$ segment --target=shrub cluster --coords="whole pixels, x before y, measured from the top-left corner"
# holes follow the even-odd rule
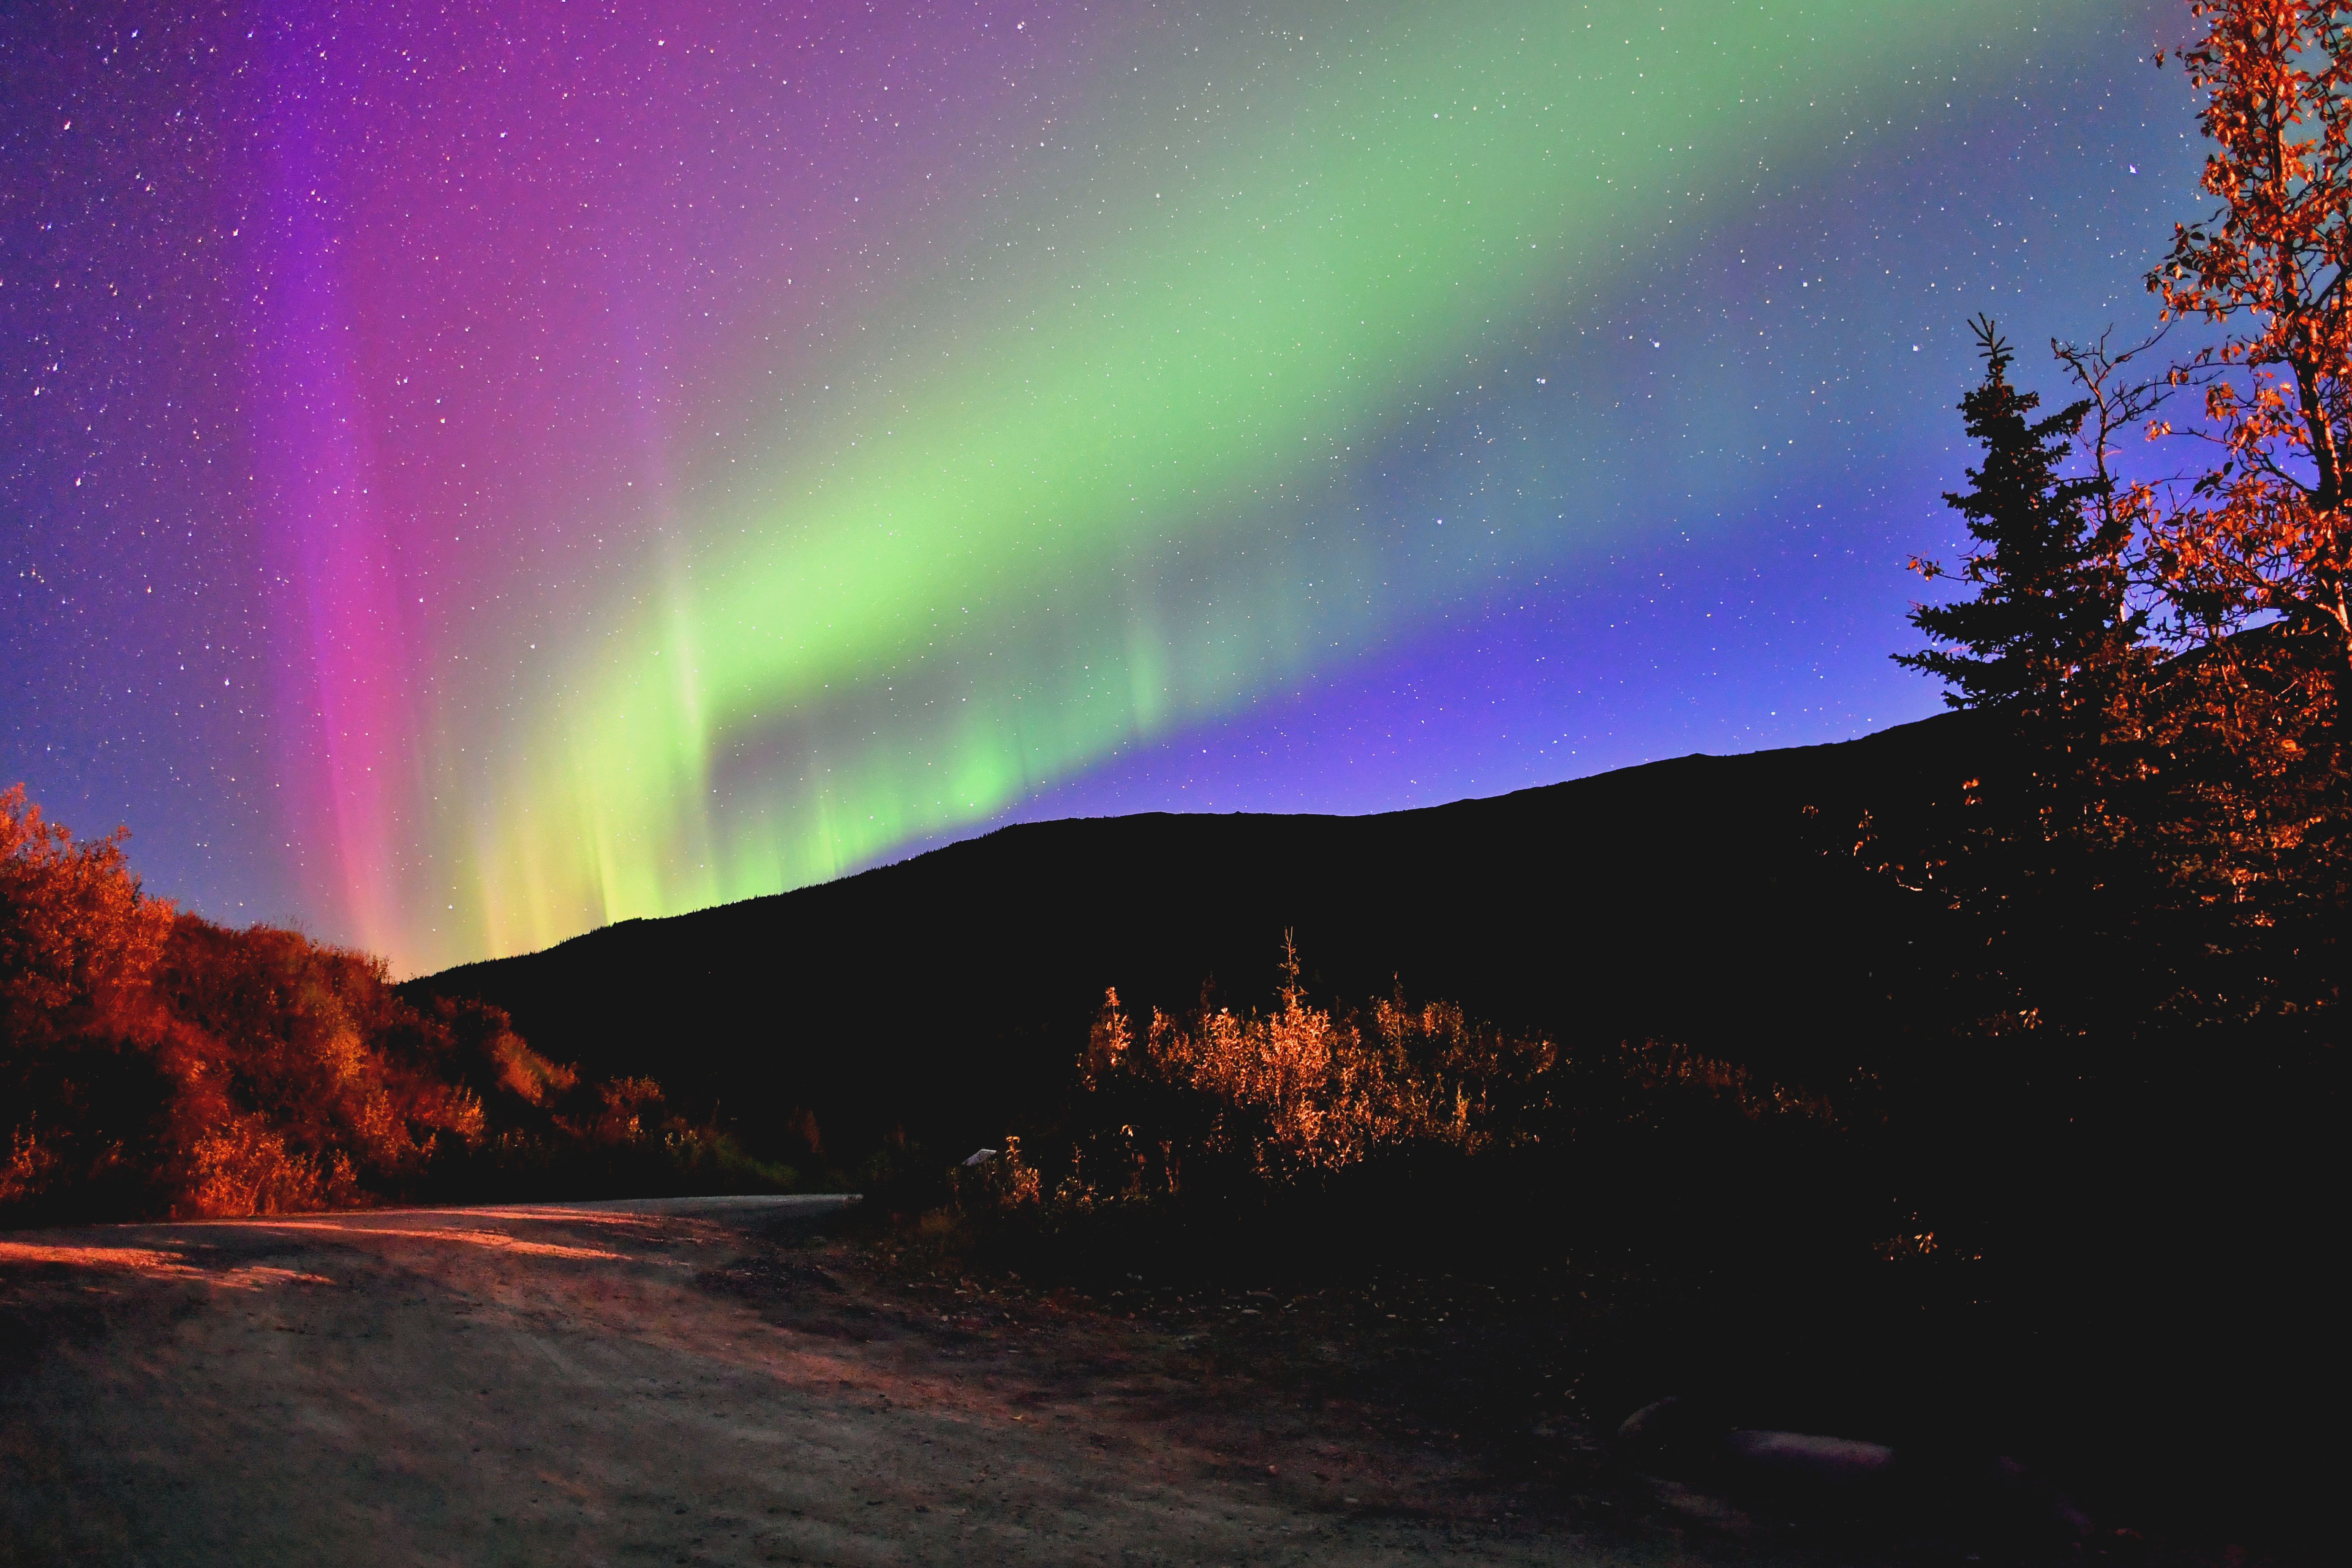
[[[145,895],[124,858],[121,834],[81,843],[27,803],[21,785],[0,794],[0,1226],[127,1217],[246,1215],[429,1197],[552,1195],[621,1185],[658,1190],[701,1177],[766,1185],[791,1174],[751,1166],[717,1131],[660,1120],[661,1090],[650,1079],[593,1081],[532,1050],[497,1007],[439,997],[415,1006],[394,992],[383,960],[267,926],[230,931]]]
[[[956,1234],[973,1244],[1029,1253],[1034,1264],[1087,1267],[1197,1241],[1244,1269],[1324,1242],[1336,1257],[1391,1219],[1442,1212],[1450,1235],[1465,1237],[1490,1224],[1528,1237],[1530,1214],[1554,1215],[1554,1235],[1581,1220],[1615,1226],[1648,1222],[1668,1168],[1717,1172],[1747,1162],[1761,1190],[1838,1146],[1846,1130],[1823,1097],[1758,1080],[1747,1069],[1662,1042],[1570,1047],[1478,1022],[1452,1002],[1412,1003],[1400,994],[1338,1011],[1310,1002],[1287,941],[1275,1005],[1264,1013],[1202,1005],[1181,1018],[1154,1008],[1141,1026],[1108,991],[1061,1104],[1033,1115],[999,1153],[955,1172],[948,1216]]]

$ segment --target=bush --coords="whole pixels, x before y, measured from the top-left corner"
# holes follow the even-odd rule
[[[415,1006],[394,992],[383,960],[268,926],[227,930],[145,896],[123,858],[121,833],[80,845],[26,802],[21,785],[0,795],[0,1225],[269,1214],[423,1198],[456,1199],[792,1185],[795,1173],[750,1160],[721,1130],[662,1117],[660,1086],[642,1077],[595,1082],[531,1049],[499,1008],[440,997]]]
[[[1458,1256],[1529,1246],[1548,1256],[1569,1237],[1708,1234],[1785,1235],[1787,1214],[1824,1218],[1852,1139],[1826,1100],[1670,1044],[1633,1042],[1575,1048],[1475,1022],[1458,1005],[1393,997],[1336,1012],[1309,1002],[1286,943],[1276,1006],[1263,1015],[1202,1005],[1181,1019],[1155,1009],[1140,1029],[1108,992],[1061,1104],[1039,1109],[992,1160],[954,1172],[945,1185],[952,1243],[1048,1269],[1118,1271],[1147,1258],[1159,1270],[1295,1273],[1360,1257]],[[1894,1220],[1870,1204],[1834,1215],[1859,1257]],[[1691,1194],[1711,1185],[1728,1191],[1701,1205]]]

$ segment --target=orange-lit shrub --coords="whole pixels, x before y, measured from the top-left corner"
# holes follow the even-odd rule
[[[185,1173],[172,1211],[178,1217],[210,1217],[289,1213],[351,1205],[362,1197],[349,1157],[337,1151],[322,1162],[299,1156],[288,1149],[285,1137],[258,1114],[246,1114],[197,1132],[186,1152]]]
[[[1300,982],[1295,948],[1286,942],[1276,1007],[1265,1016],[1204,1008],[1186,1021],[1155,1010],[1139,1043],[1112,991],[1092,1029],[1081,1077],[1089,1091],[1115,1089],[1120,1081],[1190,1091],[1206,1121],[1196,1135],[1204,1150],[1236,1152],[1261,1177],[1279,1181],[1356,1164],[1383,1148],[1422,1142],[1473,1152],[1502,1132],[1492,1115],[1497,1088],[1531,1083],[1557,1057],[1549,1041],[1512,1037],[1474,1025],[1451,1003],[1410,1006],[1401,998],[1378,1002],[1360,1015],[1337,1015],[1308,1003]]]
[[[82,1029],[120,1026],[126,1010],[136,1011],[170,930],[173,912],[169,902],[144,898],[122,855],[123,832],[79,845],[61,825],[47,822],[19,784],[0,792],[0,1043],[12,1050]]]
[[[533,1051],[498,1008],[445,998],[415,1007],[394,992],[382,960],[268,926],[230,931],[144,896],[121,853],[122,834],[83,844],[41,816],[18,786],[0,795],[0,1224],[137,1215],[220,1216],[359,1205],[424,1193],[495,1189],[521,1175],[539,1187],[594,1179],[659,1183],[660,1171],[613,1164],[639,1151],[657,1163],[682,1136],[675,1163],[733,1171],[740,1158],[712,1131],[650,1125],[661,1091],[649,1079],[583,1085],[577,1072]]]
[[[609,1146],[631,1142],[644,1135],[646,1118],[662,1098],[658,1084],[650,1079],[624,1078],[595,1085],[593,1101],[583,1117],[563,1121],[576,1135],[594,1143]]]
[[[0,1143],[8,1157],[0,1171],[0,1212],[42,1212],[66,1194],[88,1195],[107,1208],[147,1202],[158,1157],[156,1125],[173,1096],[170,1071],[157,1049],[165,1033],[149,985],[173,919],[170,904],[143,897],[121,853],[122,833],[79,845],[63,826],[47,821],[19,786],[0,793]]]
[[[462,1083],[448,1081],[419,1047],[432,1029],[391,992],[381,960],[320,945],[295,932],[258,926],[238,932],[184,916],[175,924],[153,985],[159,1002],[206,1041],[195,1076],[212,1079],[228,1119],[184,1129],[193,1180],[210,1196],[200,1201],[212,1213],[225,1195],[249,1190],[255,1213],[391,1188],[421,1174],[442,1139],[478,1136],[483,1123],[478,1100]],[[191,1110],[205,1095],[190,1094],[181,1103]],[[337,1161],[351,1174],[336,1181]]]
[[[1110,990],[1077,1064],[1077,1097],[1066,1122],[1066,1155],[1039,1167],[1013,1138],[998,1158],[957,1177],[958,1204],[968,1213],[1032,1210],[1066,1218],[1123,1205],[1160,1205],[1189,1195],[1212,1206],[1316,1188],[1382,1159],[1441,1155],[1460,1168],[1510,1151],[1647,1130],[1689,1139],[1714,1126],[1790,1118],[1827,1126],[1833,1121],[1828,1102],[1675,1045],[1642,1041],[1567,1052],[1551,1041],[1475,1022],[1454,1003],[1409,1004],[1402,995],[1338,1013],[1307,1001],[1294,948],[1286,939],[1276,1005],[1265,1015],[1207,1006],[1180,1019],[1155,1008],[1140,1032]]]

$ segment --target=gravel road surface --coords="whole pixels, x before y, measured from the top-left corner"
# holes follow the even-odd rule
[[[0,1563],[1665,1563],[1681,1555],[1670,1538],[1591,1536],[1481,1488],[1461,1460],[1386,1440],[1345,1411],[1314,1408],[1244,1377],[1204,1384],[1173,1332],[1086,1311],[1011,1320],[948,1283],[919,1291],[857,1273],[841,1245],[812,1241],[845,1200],[792,1196],[400,1211],[0,1235]]]

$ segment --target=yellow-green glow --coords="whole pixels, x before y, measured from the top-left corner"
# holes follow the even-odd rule
[[[1138,71],[1137,103],[1067,133],[1117,176],[1074,195],[1044,174],[818,375],[799,367],[757,471],[679,492],[684,542],[654,583],[617,584],[572,632],[538,708],[477,712],[448,698],[439,731],[469,737],[462,762],[435,757],[431,843],[469,846],[470,928],[440,932],[447,953],[525,951],[606,921],[673,912],[825,879],[916,839],[985,817],[1131,741],[1238,704],[1382,630],[1372,612],[1295,604],[1270,573],[1259,592],[1204,605],[1184,590],[1210,575],[1204,557],[1275,549],[1264,520],[1331,483],[1337,457],[1372,437],[1404,403],[1475,374],[1463,345],[1573,296],[1627,287],[1650,253],[1738,208],[1760,163],[1822,144],[1792,136],[1827,93],[1859,113],[1900,106],[1912,67],[1954,49],[2020,46],[2022,5],[1725,5],[1717,1],[1640,11],[1551,5],[1318,10],[1332,37],[1284,56],[1284,70],[1222,98],[1190,59]],[[1223,116],[1218,134],[1179,143],[1176,108],[1194,92]]]

